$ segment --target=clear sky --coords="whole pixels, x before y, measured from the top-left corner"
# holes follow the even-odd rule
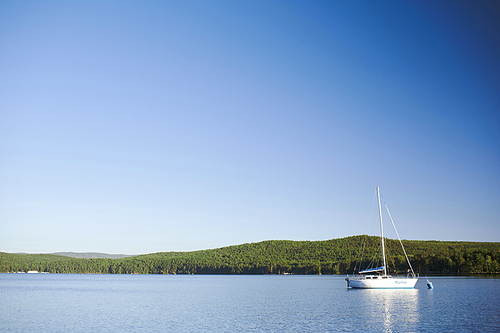
[[[134,254],[205,249],[272,239],[321,240],[377,232],[377,227],[368,228],[375,188],[379,185],[402,238],[425,240],[500,241],[500,4],[496,1],[249,1],[0,1],[0,252],[25,252],[88,251]]]

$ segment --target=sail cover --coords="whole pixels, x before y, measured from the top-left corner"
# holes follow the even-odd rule
[[[360,271],[361,275],[363,273],[369,273],[374,272],[383,271],[385,270],[385,266],[380,266],[382,267],[373,268]]]

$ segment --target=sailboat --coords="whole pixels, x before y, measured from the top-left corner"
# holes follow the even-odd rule
[[[380,190],[377,185],[377,192],[379,215],[381,238],[382,255],[383,259],[383,265],[379,267],[363,270],[359,272],[359,275],[353,276],[347,276],[346,280],[348,288],[365,289],[410,289],[414,288],[418,279],[414,272],[398,233],[396,229],[396,233],[404,252],[406,259],[411,270],[411,273],[406,276],[392,276],[388,274],[387,269],[385,249],[383,229],[382,210],[380,200]],[[390,218],[390,214],[387,208],[389,215]]]

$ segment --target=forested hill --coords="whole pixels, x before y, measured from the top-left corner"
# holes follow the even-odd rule
[[[380,238],[371,236],[355,236],[346,238],[321,241],[265,241],[200,251],[184,252],[163,252],[115,259],[103,258],[87,259],[45,254],[15,254],[0,252],[0,272],[13,272],[35,270],[40,272],[61,273],[107,273],[140,274],[317,274],[339,274],[352,273],[361,267],[365,268],[374,258],[378,258]],[[474,242],[424,241],[402,240],[416,274],[456,274],[499,273],[500,249],[500,242]],[[390,273],[406,273],[407,266],[398,240],[386,239],[386,246]]]

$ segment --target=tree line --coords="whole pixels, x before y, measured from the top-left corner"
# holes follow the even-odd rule
[[[116,259],[93,259],[73,258],[59,255],[37,254],[16,254],[0,252],[0,272],[26,272],[32,270],[51,273],[91,273],[114,274],[347,274],[351,274],[367,267],[370,262],[374,265],[378,265],[377,261],[380,257],[380,237],[362,235],[323,241],[296,241],[276,240],[251,243],[201,251],[181,252],[162,252]],[[500,273],[500,242],[463,242],[402,240],[416,274],[489,274]],[[406,274],[408,267],[398,240],[386,239],[387,265],[390,273]]]

